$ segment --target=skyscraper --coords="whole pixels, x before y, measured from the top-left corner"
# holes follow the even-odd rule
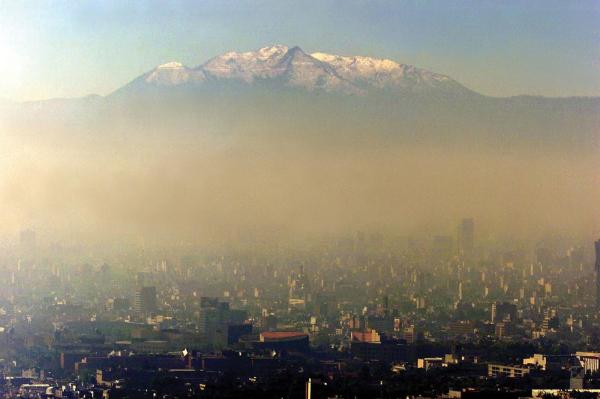
[[[152,286],[153,287],[142,287],[135,292],[134,301],[134,309],[136,313],[145,315],[150,314],[156,312],[157,308],[156,301],[156,288]]]
[[[600,239],[596,241],[595,242],[595,260],[596,280],[596,305],[599,309],[600,307]]]

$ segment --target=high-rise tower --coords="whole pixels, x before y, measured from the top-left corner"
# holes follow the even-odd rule
[[[150,314],[155,313],[157,309],[156,298],[156,288],[153,286],[149,286],[147,287],[142,287],[137,290],[134,295],[134,311],[139,314],[146,315]]]

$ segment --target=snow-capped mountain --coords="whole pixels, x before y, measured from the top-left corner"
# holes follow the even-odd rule
[[[309,55],[298,47],[289,48],[283,45],[275,45],[248,52],[229,52],[211,59],[202,65],[191,68],[176,62],[170,62],[159,66],[136,79],[119,91],[135,88],[157,88],[201,86],[206,83],[233,82],[247,85],[260,84],[273,84],[310,91],[319,91],[357,95],[363,95],[373,91],[411,92],[444,91],[470,92],[466,88],[447,76],[435,73],[406,64],[401,64],[390,60],[359,56],[341,56],[317,52]]]
[[[388,59],[382,59],[360,56],[342,56],[316,52],[310,56],[331,66],[338,76],[361,87],[373,87],[381,89],[392,88],[419,89],[430,88],[434,88],[449,84],[456,85],[459,84],[447,76],[434,73],[424,69],[417,68],[411,65],[401,64]]]
[[[277,45],[270,47],[265,47],[255,51],[241,53],[233,52],[229,52],[211,59],[196,69],[205,71],[211,76],[218,79],[233,79],[243,81],[247,83],[252,83],[257,79],[271,79],[282,73],[280,64],[283,57],[289,52],[286,46]]]
[[[301,88],[311,91],[315,90],[336,91],[354,94],[361,92],[349,82],[337,75],[331,66],[305,53],[298,47],[290,48],[280,45],[270,47],[265,47],[256,51],[242,53],[230,52],[212,59],[197,69],[203,71],[214,79],[231,79],[248,83],[263,82],[271,80],[276,80],[287,86]]]
[[[194,70],[189,68],[178,62],[170,62],[159,66],[145,75],[142,80],[146,83],[158,86],[170,86],[188,83],[197,83],[205,81],[206,77],[201,70]]]
[[[158,66],[107,96],[90,96],[81,98],[55,99],[22,103],[0,103],[0,124],[12,121],[16,126],[27,125],[35,121],[48,130],[62,130],[66,125],[84,129],[117,129],[127,125],[131,130],[153,131],[160,126],[171,132],[225,132],[278,131],[319,133],[336,135],[346,131],[379,132],[389,135],[421,140],[424,135],[442,141],[473,133],[490,135],[493,140],[526,140],[561,143],[577,142],[597,146],[600,109],[600,98],[547,98],[532,96],[522,96],[502,98],[486,96],[469,90],[448,76],[390,60],[360,56],[346,56],[317,52],[309,54],[299,48],[278,45],[247,52],[227,52],[195,67],[172,61]]]
[[[185,85],[196,85],[204,82],[208,79],[202,70],[190,68],[176,61],[173,61],[160,65],[152,70],[137,78],[116,92],[127,92],[133,90],[138,90],[151,87],[162,88],[167,88]]]

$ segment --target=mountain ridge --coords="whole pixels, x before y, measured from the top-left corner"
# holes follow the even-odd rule
[[[320,92],[362,96],[375,93],[384,93],[404,96],[413,94],[442,93],[446,95],[480,97],[495,100],[535,99],[541,101],[600,100],[600,96],[549,96],[529,94],[520,94],[509,96],[495,96],[483,94],[466,87],[448,75],[437,73],[408,64],[400,63],[389,59],[356,55],[350,56],[321,52],[305,53],[299,46],[289,47],[280,43],[251,51],[243,52],[230,51],[211,58],[202,64],[192,67],[177,61],[170,61],[159,65],[105,95],[100,95],[93,93],[78,97],[60,97],[36,100],[20,101],[3,100],[0,105],[5,106],[21,104],[25,105],[83,100],[94,98],[107,99],[150,89],[157,89],[163,92],[185,86],[192,90],[200,89],[203,85],[240,84],[249,87],[253,85],[270,83],[276,86],[312,92]],[[308,73],[297,64],[289,70],[279,63],[290,52],[311,61],[312,72]]]
[[[195,67],[188,67],[176,61],[172,61],[158,66],[111,93],[107,97],[125,92],[153,88],[176,88],[185,85],[198,87],[208,83],[231,82],[248,85],[267,83],[276,83],[283,87],[301,89],[311,92],[317,91],[362,96],[375,91],[388,91],[400,94],[419,93],[431,91],[447,92],[459,94],[479,94],[462,85],[450,77],[410,65],[398,63],[388,59],[360,56],[344,56],[318,52],[308,54],[297,46],[274,45],[247,52],[228,52],[210,59],[204,63]]]

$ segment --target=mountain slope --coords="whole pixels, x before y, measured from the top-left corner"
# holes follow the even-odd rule
[[[351,95],[365,95],[371,92],[417,93],[440,92],[459,94],[474,93],[447,76],[388,60],[357,56],[350,57],[319,53],[308,54],[298,47],[289,48],[283,45],[275,45],[243,53],[229,52],[211,59],[204,64],[194,68],[189,68],[177,62],[171,62],[157,67],[116,91],[120,94],[147,89],[189,88],[200,89],[204,86],[213,87],[220,84],[269,85],[278,87],[300,89],[312,92],[318,91]]]
[[[553,145],[557,146],[574,145],[586,151],[597,148],[600,143],[600,98],[547,98],[532,96],[498,98],[481,95],[468,89],[450,77],[389,60],[357,56],[342,56],[323,53],[307,54],[299,48],[278,45],[247,52],[229,52],[216,57],[197,67],[189,67],[176,62],[169,62],[151,70],[106,97],[93,96],[77,99],[58,99],[0,106],[0,122],[5,126],[43,126],[43,130],[61,130],[71,125],[82,131],[122,131],[124,125],[143,133],[163,131],[170,136],[178,132],[227,134],[270,130],[282,134],[290,132],[331,137],[338,134],[347,137],[356,132],[374,137],[396,137],[411,141],[479,142],[485,140],[500,148],[505,145],[532,143],[536,146]]]
[[[311,56],[331,66],[338,75],[359,87],[394,90],[422,91],[439,89],[444,90],[466,90],[462,86],[448,76],[434,73],[411,65],[401,64],[390,60],[359,56],[342,56],[323,53],[313,53]]]

